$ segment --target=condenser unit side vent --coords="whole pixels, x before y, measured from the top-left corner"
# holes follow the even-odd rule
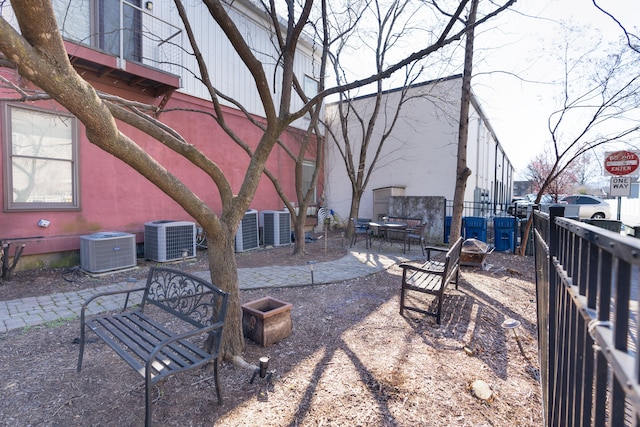
[[[280,212],[277,217],[279,224],[278,237],[279,235],[278,243],[282,245],[283,244],[291,244],[291,225],[290,214],[287,210],[287,212]]]
[[[265,214],[265,212],[261,212],[261,223],[263,230],[263,240],[265,245],[273,245],[274,243],[275,227],[276,229],[275,220],[275,216],[269,212]]]
[[[260,247],[259,246],[258,210],[247,210],[235,235],[235,248],[236,252],[242,252]]]
[[[144,223],[145,229],[145,258],[151,260],[162,262],[173,261],[188,258],[192,258],[196,256],[196,223],[187,221],[159,220]]]
[[[261,223],[263,230],[263,236],[264,244],[267,245],[279,246],[291,243],[291,232],[290,213],[287,211],[263,211],[260,213]]]
[[[81,269],[91,273],[100,273],[132,267],[137,265],[135,235],[121,232],[101,232],[80,237],[80,249]]]

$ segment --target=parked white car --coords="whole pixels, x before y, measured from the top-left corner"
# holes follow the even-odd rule
[[[586,195],[571,195],[563,198],[560,202],[579,206],[579,219],[606,219],[610,218],[610,207],[608,203],[597,197]]]

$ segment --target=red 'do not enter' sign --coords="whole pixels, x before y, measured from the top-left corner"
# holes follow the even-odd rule
[[[613,175],[619,176],[631,174],[638,169],[639,163],[639,159],[638,155],[630,151],[619,151],[608,154],[605,160],[604,165],[607,172]]]

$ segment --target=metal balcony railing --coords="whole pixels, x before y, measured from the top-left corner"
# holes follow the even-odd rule
[[[118,59],[118,68],[124,69],[127,60],[151,67],[176,75],[181,74],[183,31],[179,27],[154,15],[152,2],[147,2],[141,7],[124,0],[98,0],[93,8],[85,5],[89,2],[58,2],[54,0],[57,16],[64,38],[72,42],[85,45],[114,56]]]

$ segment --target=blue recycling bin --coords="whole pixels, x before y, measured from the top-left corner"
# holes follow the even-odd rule
[[[482,217],[463,217],[464,227],[465,239],[473,238],[487,243],[487,223],[486,218]]]
[[[449,239],[451,228],[452,217],[450,216],[446,216],[445,219],[445,226],[444,239],[444,243],[449,243]]]
[[[514,248],[515,230],[515,217],[494,217],[494,242],[495,250],[504,252]]]

